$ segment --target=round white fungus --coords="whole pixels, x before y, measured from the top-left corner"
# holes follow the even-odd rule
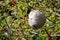
[[[33,10],[29,13],[28,18],[29,16],[28,22],[30,26],[37,29],[37,28],[41,28],[45,23],[46,22],[46,18],[44,14],[38,10]]]

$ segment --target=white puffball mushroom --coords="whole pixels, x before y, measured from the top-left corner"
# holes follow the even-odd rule
[[[31,27],[38,29],[36,28],[41,28],[45,23],[46,22],[46,18],[44,14],[38,10],[33,10],[29,13],[28,18],[29,16],[28,23]]]

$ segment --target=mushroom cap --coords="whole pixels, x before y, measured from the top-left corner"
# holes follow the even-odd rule
[[[29,13],[28,18],[29,16],[28,22],[30,26],[37,29],[37,28],[41,28],[45,23],[46,22],[46,18],[44,14],[38,10],[33,10]]]

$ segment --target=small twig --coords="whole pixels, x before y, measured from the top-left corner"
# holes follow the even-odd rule
[[[60,17],[60,14],[57,12],[52,13],[56,15],[59,17]]]
[[[47,31],[45,27],[44,29],[49,38],[49,40],[52,40],[52,38],[48,32]]]
[[[9,35],[9,39],[11,40],[11,32],[10,29],[11,28],[7,22],[5,18],[6,25],[8,26],[8,35]],[[5,17],[6,18],[6,17]]]

